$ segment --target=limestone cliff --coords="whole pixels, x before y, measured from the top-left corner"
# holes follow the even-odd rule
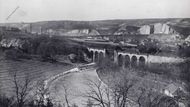
[[[13,48],[18,48],[22,49],[24,44],[29,41],[25,40],[24,40],[16,38],[8,38],[10,39],[6,38],[8,39],[2,39],[0,42],[0,47],[8,48],[15,47]]]
[[[123,25],[120,25],[118,30],[114,33],[114,35],[118,35],[131,34],[138,34],[139,32],[138,31],[139,27],[137,26],[130,26],[125,24],[121,24]]]
[[[94,29],[75,29],[71,30],[61,29],[52,30],[54,29],[49,29],[45,32],[44,33],[52,35],[65,36],[81,36],[96,35],[100,35],[99,32]]]
[[[154,26],[154,34],[177,34],[177,32],[171,27],[167,24],[165,23],[155,23]]]
[[[163,43],[167,43],[165,42],[172,43],[176,43],[180,41],[181,41],[181,36],[177,34],[152,34],[147,37],[153,39],[154,39],[159,41]]]
[[[190,42],[190,34],[185,40],[185,41]]]
[[[139,32],[141,34],[146,34],[144,35],[148,34],[151,34],[153,31],[153,27],[149,25],[144,25],[140,27]]]
[[[71,30],[65,33],[65,35],[74,36],[84,36],[87,35],[85,36],[90,35],[100,35],[99,32],[93,29],[94,30],[88,29],[73,29],[75,30]]]

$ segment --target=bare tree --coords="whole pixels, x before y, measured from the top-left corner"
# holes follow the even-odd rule
[[[47,98],[47,97],[50,93],[49,94],[49,89],[45,87],[45,86],[44,82],[40,81],[37,82],[37,87],[35,95],[37,96],[36,103],[37,101],[37,106],[40,107],[45,105]]]
[[[138,97],[137,96],[137,101],[136,101],[139,106],[140,107],[142,107],[142,102],[144,95],[146,91],[145,89],[140,87],[139,89],[140,93]]]
[[[71,102],[74,95],[72,95],[76,93],[70,93],[73,92],[71,87],[70,84],[71,84],[69,80],[68,82],[68,78],[70,78],[70,75],[65,75],[64,77],[60,79],[59,83],[55,83],[60,85],[57,85],[53,88],[55,88],[55,93],[58,94],[59,94],[59,90],[61,89],[64,93],[63,96],[64,100],[63,98],[65,106],[68,107],[72,107],[72,102]]]
[[[93,102],[89,99],[87,101],[86,107],[92,107],[93,106]]]
[[[104,107],[110,107],[111,105],[111,100],[110,96],[111,92],[110,92],[111,90],[106,86],[104,86],[106,85],[101,82],[103,81],[98,80],[94,80],[86,78],[87,82],[86,84],[88,87],[88,91],[85,93],[83,93],[83,97],[85,97],[89,99],[94,103],[92,104],[97,106]]]
[[[114,97],[115,107],[126,107],[127,101],[128,100],[130,99],[128,98],[129,90],[133,87],[134,83],[135,82],[130,81],[126,79],[127,80],[121,81],[117,84],[115,84],[115,87],[113,89]]]
[[[13,77],[14,89],[16,98],[16,102],[18,107],[23,107],[27,100],[27,98],[29,94],[29,93],[32,89],[32,78],[31,78],[26,74],[25,73],[24,78],[20,78],[17,76],[17,72],[14,72]]]
[[[155,92],[151,89],[146,89],[141,87],[139,90],[140,90],[140,93],[138,97],[137,96],[137,101],[136,102],[138,103],[139,107],[155,107],[160,100],[161,96],[162,97],[160,93],[156,92]]]
[[[128,95],[130,91],[133,87],[137,81],[136,79],[132,78],[134,76],[129,75],[131,74],[126,72],[128,71],[121,71],[115,75],[115,79],[114,77],[112,81],[111,81],[113,85],[112,84],[111,88],[113,92],[114,103],[114,107],[126,107],[127,103],[130,102],[134,102],[131,100],[130,99]]]
[[[68,87],[64,84],[62,85],[63,87],[65,100],[67,107],[71,107],[69,101],[68,96],[69,98],[69,94]]]
[[[8,97],[4,95],[0,95],[0,103],[1,107],[10,107],[14,106],[14,98],[12,97]]]

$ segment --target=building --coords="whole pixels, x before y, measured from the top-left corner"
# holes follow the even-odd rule
[[[168,96],[172,97],[176,96],[177,89],[178,91],[180,89],[180,87],[177,87],[177,86],[173,84],[169,84],[168,86],[163,89],[163,93]]]

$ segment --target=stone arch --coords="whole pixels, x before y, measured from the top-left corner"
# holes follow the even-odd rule
[[[109,50],[107,49],[105,49],[105,52],[106,56],[110,54]]]
[[[145,67],[146,59],[142,56],[140,56],[139,59],[139,66],[141,67]]]
[[[98,62],[99,58],[99,56],[98,51],[95,51],[94,55],[95,53],[95,57],[94,61],[97,62]]]
[[[93,55],[94,53],[91,49],[90,53],[90,57],[93,58]]]
[[[90,57],[92,60],[93,62],[94,60],[94,51],[91,50],[90,53]]]
[[[120,47],[122,46],[116,46],[114,50],[118,51],[122,51],[124,50]]]
[[[125,55],[125,67],[129,67],[130,63],[130,56],[129,55]]]
[[[137,65],[137,60],[138,60],[136,56],[132,56],[131,59],[131,65],[132,67],[136,67]]]
[[[99,55],[99,62],[101,62],[102,61],[104,57],[104,53],[102,52],[100,52]]]
[[[122,54],[119,54],[118,59],[118,64],[120,67],[123,66],[123,59],[124,59]]]

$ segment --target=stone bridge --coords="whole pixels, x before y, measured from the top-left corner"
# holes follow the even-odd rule
[[[114,56],[113,54],[114,60],[114,62],[118,64],[120,66],[124,66],[122,67],[129,66],[138,66],[140,65],[145,66],[147,64],[148,60],[148,56],[146,55],[141,55],[132,53],[122,52],[117,52],[115,49],[114,51]],[[92,48],[88,48],[88,50],[91,54],[92,56],[92,60],[93,62],[97,62],[101,60],[106,57],[106,49],[100,49]]]
[[[147,66],[151,63],[176,63],[184,61],[184,59],[177,57],[158,56],[156,55],[141,54],[135,53],[123,52],[119,52],[115,50],[113,50],[114,52],[113,51],[113,56],[114,62],[118,64],[118,65],[123,67],[132,66]],[[92,61],[95,62],[101,61],[103,58],[107,57],[106,49],[89,48],[88,47],[88,51],[91,53],[92,57]]]

